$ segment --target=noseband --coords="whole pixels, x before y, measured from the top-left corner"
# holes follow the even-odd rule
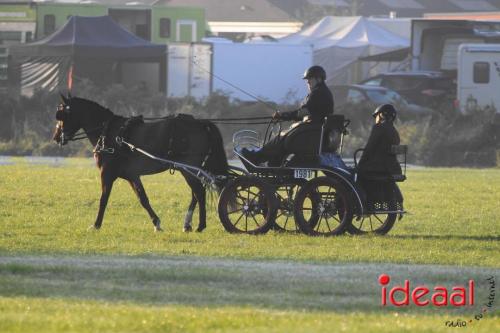
[[[80,140],[85,139],[89,136],[84,132],[78,132],[71,135],[66,134],[64,130],[63,122],[59,122],[56,126],[56,130],[60,131],[59,141],[59,145],[62,146],[64,145],[70,141],[76,141]],[[88,132],[93,132],[96,130],[100,129],[102,127],[99,127]]]
[[[88,134],[102,130],[102,129],[104,125],[99,126],[92,129],[86,132],[82,129],[81,133],[77,131],[77,132],[69,136],[66,132],[65,134],[64,128],[63,121],[59,121],[56,126],[56,131],[60,132],[58,145],[62,147],[62,146],[71,141],[75,141],[82,140],[88,138]]]

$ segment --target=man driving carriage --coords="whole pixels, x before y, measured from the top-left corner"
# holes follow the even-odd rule
[[[270,141],[258,151],[252,151],[245,148],[242,151],[243,156],[255,164],[259,164],[267,161],[271,165],[280,165],[286,154],[285,143],[285,137],[291,130],[321,124],[326,116],[333,114],[334,108],[334,104],[333,95],[325,83],[326,77],[326,71],[320,66],[315,65],[307,69],[302,78],[307,82],[309,93],[301,105],[299,109],[288,112],[275,112],[272,119],[285,121],[292,120],[300,121],[293,124],[288,131],[283,132]]]

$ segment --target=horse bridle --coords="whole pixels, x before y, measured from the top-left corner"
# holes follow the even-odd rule
[[[60,130],[60,136],[59,145],[61,147],[70,141],[75,141],[82,140],[88,138],[88,134],[95,132],[102,129],[105,125],[101,125],[86,132],[82,129],[83,132],[76,131],[73,135],[67,135],[64,130],[63,120],[59,120],[56,126],[56,130]],[[65,106],[64,104],[60,104],[57,108],[57,111],[61,111],[61,112],[69,114],[69,106]]]
[[[67,135],[64,131],[63,125],[59,122],[56,126],[56,128],[60,128],[61,132],[60,138],[59,145],[62,146],[70,141],[75,141],[82,140],[88,138],[88,137],[87,133],[83,132],[78,132],[78,131],[72,135]],[[96,131],[102,128],[102,126],[101,126],[91,131],[88,133]]]

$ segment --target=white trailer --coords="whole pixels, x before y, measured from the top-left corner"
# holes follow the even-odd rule
[[[167,70],[167,96],[172,97],[181,97],[190,96],[199,99],[206,97],[212,92],[212,75],[210,74],[212,67],[212,45],[207,43],[173,43],[168,45]]]
[[[462,112],[471,112],[478,108],[493,107],[500,113],[500,44],[462,44],[459,49],[458,54],[457,98]]]

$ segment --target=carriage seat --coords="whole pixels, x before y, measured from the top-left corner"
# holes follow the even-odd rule
[[[340,146],[342,134],[345,128],[345,119],[343,115],[331,115],[326,117],[324,123],[305,123],[289,131],[285,136],[284,145],[286,153],[289,154],[312,156],[316,157],[324,152],[336,152]]]
[[[285,136],[284,144],[285,150],[287,154],[306,155],[310,155],[314,156],[317,155],[320,140],[322,124],[320,123],[304,123],[299,126],[290,130]]]
[[[320,154],[324,152],[329,153],[335,153],[340,148],[343,134],[346,134],[346,128],[349,122],[345,119],[344,115],[331,115],[326,117],[322,129],[323,136],[321,144],[319,148],[319,152]]]
[[[406,180],[407,153],[408,147],[407,145],[392,145],[391,148],[390,154],[396,156],[396,158],[402,167],[402,172],[403,173],[399,174],[392,175],[392,179],[397,182],[402,182]]]
[[[378,181],[387,181],[402,182],[406,180],[407,150],[407,145],[392,145],[390,151],[387,155],[394,155],[402,168],[401,169],[402,173],[395,174],[375,172],[371,173],[364,173],[361,177],[367,180]],[[358,154],[365,150],[362,148],[355,151],[354,155],[354,159],[355,169],[358,170]]]

